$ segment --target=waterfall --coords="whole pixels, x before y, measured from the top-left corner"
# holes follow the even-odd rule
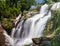
[[[33,17],[26,19],[28,20],[23,20],[20,22],[19,23],[16,28],[13,28],[12,35],[11,35],[13,39],[14,37],[14,43],[15,41],[14,46],[23,46],[24,44],[28,44],[32,43],[32,38],[41,37],[43,35],[43,31],[45,28],[47,21],[51,16],[51,11],[47,10],[49,9],[49,7],[46,3],[45,5],[41,6],[40,13],[33,16]]]
[[[18,25],[12,29],[11,37],[4,31],[4,33],[3,33],[6,36],[6,38],[12,46],[24,46],[25,44],[31,44],[32,43],[32,38],[38,38],[40,37],[43,36],[43,30],[45,29],[46,24],[49,18],[51,17],[51,11],[49,10],[49,6],[47,4],[45,4],[41,6],[40,13],[35,15],[32,17],[25,20],[22,20],[18,23]],[[60,7],[60,2],[53,4],[53,6],[51,7],[51,10],[54,10]],[[22,16],[20,15],[17,18],[15,22],[15,25],[16,25],[16,23],[19,21],[19,19]],[[13,37],[11,38],[11,37]],[[12,38],[14,38],[12,39]],[[14,39],[14,40],[13,40]]]

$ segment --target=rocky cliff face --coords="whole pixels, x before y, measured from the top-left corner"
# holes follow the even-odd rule
[[[5,36],[3,34],[3,29],[0,24],[0,46],[7,46],[5,43]]]

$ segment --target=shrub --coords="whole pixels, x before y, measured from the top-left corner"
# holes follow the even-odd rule
[[[16,8],[15,6],[11,7],[10,7],[8,3],[7,5],[5,1],[0,1],[0,20],[2,24],[2,25],[4,28],[4,30],[5,28],[10,35],[11,30],[13,26],[12,27],[12,22],[16,17],[17,16],[20,14],[20,5]]]

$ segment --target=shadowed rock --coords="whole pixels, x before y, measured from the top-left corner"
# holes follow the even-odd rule
[[[51,41],[53,37],[49,36],[51,37],[45,36],[38,38],[34,38],[32,39],[33,43],[33,46],[40,46],[44,44],[46,44],[48,46],[49,45],[50,46],[50,41]]]

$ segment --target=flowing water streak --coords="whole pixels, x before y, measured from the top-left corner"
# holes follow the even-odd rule
[[[5,37],[6,44],[9,46],[13,46],[14,42],[14,39],[9,36],[5,30],[4,29],[3,33]]]

